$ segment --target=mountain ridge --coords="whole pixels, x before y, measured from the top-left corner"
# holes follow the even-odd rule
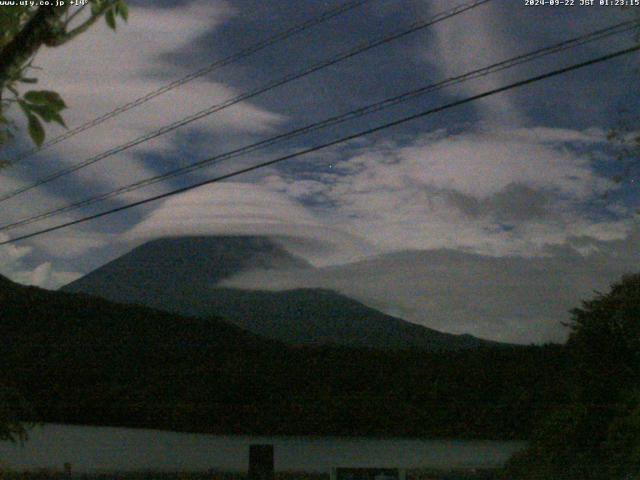
[[[469,335],[457,335],[441,332],[388,315],[334,291],[314,288],[294,289],[278,292],[215,287],[223,280],[236,274],[256,269],[271,269],[276,276],[278,269],[314,269],[309,263],[289,253],[272,239],[260,236],[210,237],[160,238],[139,246],[126,254],[62,288],[62,291],[91,294],[121,303],[138,304],[183,315],[203,317],[218,315],[247,330],[265,337],[298,345],[313,345],[332,344],[355,347],[388,348],[463,349],[495,344]]]
[[[530,430],[532,414],[561,397],[551,379],[563,360],[561,348],[503,346],[436,353],[419,350],[388,351],[337,347],[294,347],[256,336],[220,319],[185,317],[144,307],[118,304],[89,295],[50,291],[0,280],[0,384],[22,395],[29,409],[19,412],[22,419],[40,422],[167,429],[177,431],[228,434],[283,435],[341,435],[479,438],[524,438]]]

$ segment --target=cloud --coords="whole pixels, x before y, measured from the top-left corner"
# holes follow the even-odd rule
[[[0,247],[0,261],[4,264],[14,264],[19,262],[32,251],[31,247],[10,244]],[[4,234],[0,234],[0,241],[6,241],[9,237]]]
[[[549,85],[528,91],[531,119],[520,110],[515,93],[505,93],[474,103],[481,128],[454,134],[444,130],[416,135],[412,126],[393,139],[372,141],[361,139],[299,159],[294,167],[270,168],[242,176],[243,183],[223,183],[195,190],[100,224],[88,224],[29,240],[25,245],[0,248],[0,271],[27,284],[56,285],[148,238],[182,235],[270,235],[323,269],[312,277],[292,273],[271,281],[275,284],[334,286],[384,310],[448,331],[469,331],[492,338],[561,338],[555,319],[595,282],[606,281],[634,261],[632,252],[625,253],[626,263],[610,260],[618,255],[611,246],[629,250],[634,227],[623,204],[598,205],[603,192],[616,188],[595,170],[593,157],[603,158],[604,128],[557,128],[553,125],[588,125],[594,117],[584,111],[613,103],[603,100],[570,106]],[[345,64],[354,75],[346,81],[337,70],[256,102],[245,102],[140,146],[3,204],[3,223],[92,196],[247,143],[277,130],[286,122],[308,122],[322,111],[368,103],[382,91],[390,95],[397,81],[423,83],[422,75],[453,76],[507,58],[586,24],[558,19],[554,28],[534,32],[527,8],[513,11],[493,1],[434,26],[418,56],[435,68],[414,68],[406,61],[410,54],[400,45],[378,66],[394,74],[376,86],[356,80],[370,70],[367,62]],[[64,117],[72,127],[103,114],[202,66],[203,58],[220,59],[246,40],[244,16],[225,0],[193,0],[170,7],[156,5],[132,7],[130,20],[113,33],[101,22],[68,46],[40,51],[35,63],[43,68],[38,87],[59,91],[70,106]],[[276,50],[210,76],[202,77],[61,144],[18,167],[0,171],[0,191],[10,190],[238,94],[228,81],[250,84],[282,72]],[[457,87],[444,95],[472,95],[513,81],[512,73],[502,72]],[[313,52],[318,58],[371,29],[364,21],[361,27]],[[286,45],[287,68],[308,63],[300,42]],[[416,2],[418,13],[425,17],[450,8],[449,1]],[[176,186],[177,180],[123,195],[131,201]],[[272,148],[268,154],[256,153],[224,165],[230,169],[281,153]],[[380,30],[397,26],[398,16],[391,10],[378,17]],[[285,153],[321,140],[319,136],[286,144]],[[577,96],[597,86],[583,77],[574,87]],[[468,128],[470,118],[453,117],[452,132]],[[255,38],[273,30],[260,23]],[[218,164],[195,175],[220,173]],[[143,218],[123,236],[115,234]],[[77,213],[57,218],[61,221],[77,218]],[[317,111],[317,94],[326,99]],[[562,273],[572,278],[562,284]],[[48,136],[64,131],[51,129]]]
[[[190,198],[178,199],[158,210],[142,229],[160,236],[174,233],[272,233],[304,238],[305,231],[318,240],[313,225],[328,226],[374,244],[366,259],[341,265],[325,262],[325,267],[315,271],[263,271],[245,273],[225,282],[225,286],[276,290],[305,287],[334,289],[386,312],[436,329],[456,333],[470,333],[484,338],[521,343],[565,340],[567,332],[559,323],[568,319],[568,312],[595,289],[604,289],[639,260],[632,246],[640,237],[636,223],[628,217],[598,216],[589,205],[612,185],[595,172],[591,157],[583,154],[584,147],[598,148],[604,137],[596,130],[575,131],[563,129],[537,128],[528,130],[495,128],[457,134],[438,132],[398,144],[388,141],[357,145],[347,152],[330,152],[324,162],[335,156],[332,169],[317,171],[303,169],[304,176],[271,169],[257,184],[227,184]]]
[[[357,236],[366,238],[383,251],[414,249],[454,248],[494,255],[519,254],[540,256],[547,244],[562,244],[569,236],[590,235],[602,239],[624,238],[628,231],[627,220],[610,215],[600,218],[589,205],[614,186],[595,172],[591,156],[580,152],[587,145],[597,147],[603,136],[593,131],[575,131],[540,128],[529,131],[495,128],[450,135],[443,131],[420,136],[401,144],[385,141],[354,148],[348,158],[337,160],[330,171],[308,172],[302,180],[298,175],[268,173],[260,184],[306,203],[312,201],[334,225]]]
[[[279,237],[296,253],[300,253],[311,262],[346,262],[373,252],[371,246],[362,238],[346,233],[322,220],[293,199],[260,186],[246,183],[224,182],[191,191],[168,199],[145,219],[129,231],[123,239],[128,242],[137,243],[155,238],[182,236],[215,235],[265,235]]]
[[[594,290],[604,291],[623,274],[632,273],[640,258],[636,246],[640,240],[638,225],[632,233],[622,240],[605,242],[576,238],[546,257],[530,257],[516,256],[494,257],[444,249],[399,252],[376,257],[352,264],[314,270],[245,272],[221,282],[221,286],[266,290],[285,290],[295,288],[330,288],[388,313],[431,328],[454,333],[467,333],[499,341],[520,343],[564,341],[569,331],[560,323],[570,320],[569,310],[578,306],[581,300],[592,298]]]
[[[68,125],[76,126],[101,115],[159,88],[191,71],[196,65],[179,66],[168,59],[167,54],[192,48],[196,40],[224,24],[236,13],[227,2],[197,0],[170,7],[137,7],[132,9],[128,23],[120,25],[116,33],[110,30],[101,21],[79,38],[59,48],[43,49],[38,55],[36,64],[43,69],[38,87],[58,91],[70,107],[63,114]],[[221,148],[245,136],[263,132],[270,132],[283,121],[284,117],[255,106],[248,101],[104,160],[45,187],[45,191],[58,193],[48,202],[42,202],[31,192],[20,196],[20,202],[31,204],[31,212],[60,204],[56,197],[66,200],[82,192],[82,198],[155,175],[185,160],[183,156],[205,156],[208,151]],[[0,172],[0,187],[7,190],[15,188],[13,184],[24,185],[51,172],[86,159],[237,95],[233,88],[203,76],[53,147],[38,156],[38,169],[31,160],[10,173]],[[215,142],[200,142],[197,149],[184,149],[185,137],[193,136],[215,138]],[[158,185],[144,190],[125,194],[122,198],[134,199],[160,191],[164,188]],[[48,126],[47,134],[50,138],[65,131],[60,127]],[[208,54],[212,60],[225,55],[212,49]]]
[[[437,68],[444,78],[453,77],[510,58],[516,54],[507,40],[509,22],[505,15],[506,10],[498,3],[493,2],[481,6],[449,20],[433,25],[433,38],[424,51],[423,58]],[[526,120],[518,108],[511,94],[503,93],[476,102],[476,110],[483,121],[503,125],[522,125]],[[507,72],[500,72],[462,84],[459,91],[467,95],[474,95],[503,86],[511,79]],[[425,7],[431,15],[451,6],[447,2],[437,2]]]
[[[8,245],[0,246],[0,274],[18,283],[37,286],[51,289],[56,288],[80,277],[82,273],[56,269],[51,262],[46,262],[40,263],[34,267],[29,266],[29,256],[34,252],[31,246],[19,246],[10,244]],[[0,241],[4,241],[8,239],[7,235],[0,233]]]
[[[558,135],[545,139],[543,130],[535,138],[523,136],[520,130],[516,130],[513,135],[507,130],[445,136],[439,138],[427,137],[399,150],[398,156],[409,169],[408,174],[417,181],[440,189],[451,190],[479,199],[485,199],[514,184],[524,185],[536,189],[549,189],[572,197],[583,198],[603,191],[608,184],[593,174],[588,156],[579,156],[563,147],[548,143],[557,141]]]
[[[235,10],[225,1],[190,1],[174,7],[132,7],[128,24],[121,24],[116,32],[111,32],[102,21],[73,42],[54,49],[42,49],[35,62],[42,68],[37,88],[56,90],[62,95],[69,107],[63,114],[69,126],[79,125],[160,87],[203,65],[190,65],[188,61],[178,66],[167,57],[171,52],[192,50],[196,40],[222,25],[236,14]],[[157,174],[180,164],[205,157],[209,151],[219,151],[254,134],[273,131],[285,118],[256,106],[248,101],[100,162],[73,174],[3,202],[2,225],[63,206]],[[34,180],[156,129],[237,94],[233,88],[204,76],[57,145],[14,167],[0,170],[0,193],[8,192],[29,184]],[[74,270],[71,260],[94,255],[111,240],[108,234],[97,231],[94,224],[48,234],[28,241],[37,250],[39,259],[45,254],[54,260],[53,277],[59,268],[59,259],[69,269]],[[75,211],[8,232],[13,236],[76,219],[80,214],[95,213],[96,208]],[[166,182],[120,196],[118,201],[132,201],[165,191],[172,186]],[[127,219],[108,222],[103,230],[116,231]],[[50,139],[65,130],[47,125],[47,134]],[[207,54],[212,59],[221,58],[226,54],[212,49]],[[99,206],[100,210],[115,204],[108,202]]]

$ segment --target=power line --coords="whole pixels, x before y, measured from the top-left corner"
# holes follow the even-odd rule
[[[627,21],[542,48],[454,77],[407,92],[315,123],[242,147],[160,174],[72,204],[28,217],[0,226],[0,232],[27,225],[112,198],[153,184],[252,152],[298,136],[374,113],[425,94],[467,81],[478,78],[526,63],[556,53],[597,41],[635,29],[640,20]]]
[[[161,95],[209,73],[217,69],[238,61],[277,43],[363,5],[373,0],[357,0],[347,2],[334,9],[329,10],[296,26],[291,27],[222,59],[216,61],[179,79],[164,85],[132,101],[122,105],[109,112],[82,124],[46,142],[42,146],[25,151],[9,161],[10,166],[33,156],[41,151],[98,125],[129,110],[145,103]]]
[[[452,108],[469,103],[500,93],[527,85],[566,73],[575,70],[617,58],[640,50],[640,45],[616,51],[593,59],[555,70],[462,99],[390,122],[319,145],[267,161],[226,174],[144,199],[75,220],[63,223],[4,241],[0,242],[0,246],[31,238],[99,218],[182,193],[207,185],[215,183],[288,160],[302,156],[340,144],[421,118]]]
[[[287,75],[249,92],[243,93],[220,104],[217,104],[121,145],[71,166],[48,175],[41,179],[0,196],[0,202],[2,202],[64,176],[68,175],[106,158],[153,139],[200,119],[293,81],[372,49],[390,42],[482,5],[493,0],[476,0],[469,3],[458,6],[434,16],[427,20],[415,22],[409,27],[374,40],[365,42],[346,52],[315,64],[301,71]]]

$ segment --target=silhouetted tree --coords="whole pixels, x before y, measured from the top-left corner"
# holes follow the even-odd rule
[[[21,93],[21,86],[38,82],[33,73],[32,61],[35,55],[42,47],[57,47],[66,43],[84,33],[100,18],[104,16],[109,27],[116,29],[116,15],[126,20],[128,16],[128,8],[124,0],[91,0],[81,7],[72,7],[68,1],[56,6],[54,1],[42,6],[20,5],[21,4],[0,7],[0,145],[12,138],[17,126],[7,113],[13,106],[17,106],[27,118],[28,132],[34,143],[39,146],[44,142],[45,132],[42,123],[54,122],[65,125],[60,113],[67,106],[56,92],[44,90],[33,90]],[[79,22],[79,15],[86,7],[88,14]]]
[[[567,343],[570,365],[566,373],[569,378],[569,386],[564,403],[553,410],[537,429],[527,450],[513,458],[507,470],[509,478],[532,479],[548,478],[559,479],[617,479],[640,478],[640,274],[623,277],[620,282],[613,285],[609,293],[597,295],[594,299],[583,302],[582,307],[572,310],[571,334]]]

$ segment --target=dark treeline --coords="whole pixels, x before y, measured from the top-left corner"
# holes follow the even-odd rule
[[[0,286],[1,381],[26,398],[30,410],[22,416],[34,421],[156,428],[197,432],[273,434],[360,435],[513,439],[528,437],[537,420],[553,406],[564,401],[563,375],[566,359],[561,346],[523,347],[510,346],[451,352],[383,351],[322,347],[291,347],[257,337],[216,318],[200,319],[182,317],[141,307],[114,304],[94,297],[50,291],[3,282]]]

